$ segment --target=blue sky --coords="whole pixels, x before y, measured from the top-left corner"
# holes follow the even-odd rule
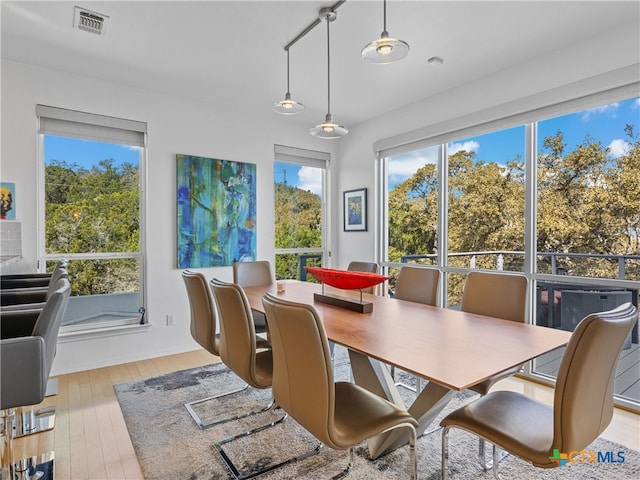
[[[53,160],[65,161],[70,164],[76,164],[81,167],[88,169],[105,159],[113,159],[115,164],[130,163],[134,165],[138,164],[140,155],[138,147],[128,146],[104,142],[90,141],[47,135],[45,143],[45,164],[49,164]]]
[[[538,122],[538,140],[540,149],[545,137],[552,136],[559,130],[563,133],[566,145],[565,152],[570,152],[585,139],[587,134],[611,149],[611,157],[619,157],[629,146],[624,130],[626,124],[634,125],[636,133],[640,133],[640,99],[637,98]],[[524,126],[517,127],[490,134],[471,137],[452,142],[448,146],[450,154],[463,150],[474,151],[476,160],[504,164],[520,155],[524,160],[524,140],[525,130]],[[437,148],[431,147],[418,151],[399,154],[389,158],[390,186],[394,186],[408,178],[421,166],[427,163],[435,163],[437,159]]]

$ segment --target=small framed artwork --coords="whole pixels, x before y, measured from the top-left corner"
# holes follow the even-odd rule
[[[367,188],[352,190],[343,192],[344,198],[344,231],[367,231]]]
[[[15,184],[7,182],[0,182],[0,219],[5,220],[16,220],[15,195]]]

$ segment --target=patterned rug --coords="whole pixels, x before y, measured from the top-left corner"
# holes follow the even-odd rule
[[[211,366],[196,368],[114,386],[128,429],[146,480],[204,480],[232,478],[213,446],[215,442],[276,420],[282,416],[282,411],[260,413],[247,419],[227,423],[204,430],[199,429],[185,408],[185,403],[239,387],[243,383],[221,363]],[[640,454],[600,438],[585,450],[599,452],[613,462],[567,464],[552,470],[538,469],[509,455],[499,466],[503,479],[623,480],[640,478]],[[289,418],[276,426],[225,445],[224,450],[244,474],[287,459],[313,449],[317,441],[293,420]],[[347,452],[322,448],[318,454],[260,476],[260,480],[303,479],[326,479],[341,471],[349,464]],[[367,447],[364,442],[356,448],[356,462],[348,477],[359,480],[408,478],[408,448],[401,448],[374,461],[369,460]],[[491,480],[492,472],[482,472],[477,461],[477,439],[459,429],[450,432],[450,480]],[[196,410],[203,420],[223,418],[240,413],[259,410],[271,401],[271,390],[257,390],[249,388],[242,393],[201,404]],[[417,449],[419,478],[431,480],[441,479],[441,431],[418,438]],[[441,416],[474,398],[472,392],[461,392],[447,407]],[[349,380],[349,366],[343,361],[336,369],[336,380]],[[337,348],[337,365],[348,356]],[[407,390],[401,389],[402,394],[411,395]]]

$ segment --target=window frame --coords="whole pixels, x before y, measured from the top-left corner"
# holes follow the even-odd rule
[[[61,326],[60,337],[71,339],[93,338],[97,336],[129,333],[147,329],[149,325],[147,311],[147,247],[146,236],[147,214],[146,184],[147,170],[147,123],[143,122],[43,105],[36,105],[36,118],[38,122],[37,155],[38,160],[37,219],[36,237],[37,267],[40,272],[46,271],[47,262],[56,261],[64,258],[70,261],[77,260],[108,260],[132,258],[139,260],[140,309],[137,316],[102,324],[92,324],[87,329],[80,326]],[[71,254],[53,253],[46,253],[46,192],[45,139],[46,135],[135,146],[140,148],[138,172],[140,238],[138,252],[122,252],[100,253],[88,252]]]
[[[330,184],[330,175],[331,155],[326,152],[304,149],[282,145],[274,144],[274,168],[276,163],[287,163],[295,165],[312,167],[322,169],[322,184],[321,207],[322,223],[321,227],[322,231],[320,248],[274,248],[274,253],[276,256],[280,254],[322,254],[322,266],[328,264],[330,256],[331,222],[329,221],[330,215]]]

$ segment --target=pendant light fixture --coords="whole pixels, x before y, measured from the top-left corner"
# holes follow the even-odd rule
[[[395,38],[389,37],[386,27],[386,0],[383,0],[383,30],[380,38],[373,41],[366,45],[362,51],[362,57],[365,61],[377,64],[386,64],[398,61],[406,57],[409,52],[409,45],[405,42]]]
[[[273,104],[273,110],[277,113],[285,115],[290,115],[298,113],[304,109],[304,105],[296,101],[291,99],[289,76],[289,49],[287,46],[286,50],[287,58],[287,90],[285,96],[285,98]]]
[[[348,129],[333,122],[332,115],[330,112],[330,26],[329,28],[330,23],[336,19],[337,13],[331,8],[321,8],[318,18],[326,20],[327,26],[327,113],[325,117],[325,121],[315,126],[310,129],[310,134],[318,138],[329,139],[334,139],[342,137],[348,133]]]

